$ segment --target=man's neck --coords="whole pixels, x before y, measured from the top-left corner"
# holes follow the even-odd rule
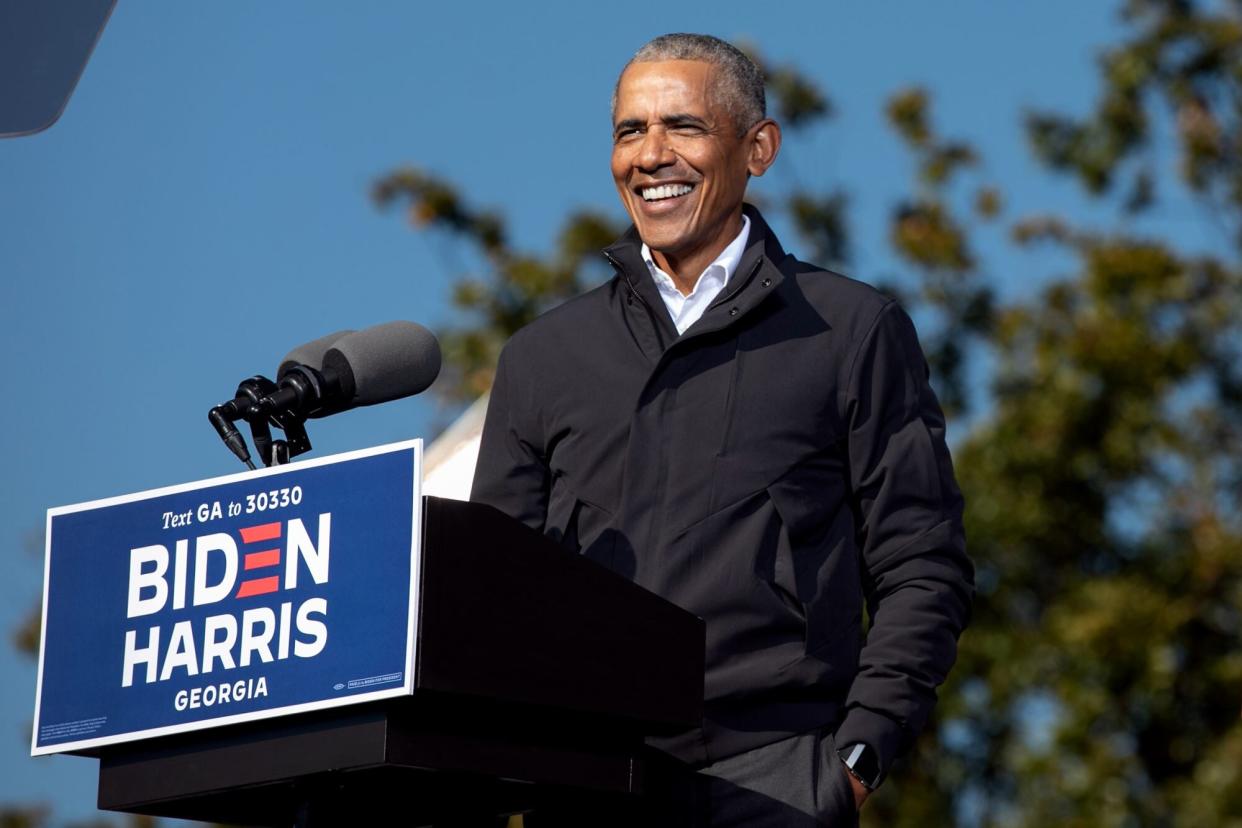
[[[743,225],[741,209],[735,215],[725,226],[710,245],[682,255],[651,249],[652,259],[660,269],[669,275],[678,291],[684,296],[689,295],[705,269],[711,265],[737,236],[741,231]]]

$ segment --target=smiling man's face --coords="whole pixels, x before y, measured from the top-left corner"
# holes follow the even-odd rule
[[[644,242],[651,248],[657,264],[679,282],[693,282],[740,231],[742,202],[749,175],[761,175],[774,160],[779,141],[779,129],[770,119],[758,122],[739,136],[737,127],[715,90],[717,67],[706,62],[683,60],[632,63],[619,80],[613,117],[614,137],[611,168],[620,197]]]

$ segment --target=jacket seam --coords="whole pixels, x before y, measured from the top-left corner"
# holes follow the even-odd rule
[[[881,320],[897,303],[892,299],[888,299],[877,311],[865,334],[861,337],[856,345],[851,359],[845,387],[845,391],[848,398],[855,385],[855,380],[858,363],[865,345],[872,339]]]

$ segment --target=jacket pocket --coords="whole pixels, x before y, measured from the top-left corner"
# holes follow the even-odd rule
[[[583,555],[612,568],[615,533],[608,530],[613,518],[611,511],[578,496],[561,476],[553,481],[544,533],[568,550]]]

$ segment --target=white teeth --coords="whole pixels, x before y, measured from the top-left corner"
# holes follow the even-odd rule
[[[679,184],[671,184],[645,188],[641,190],[641,194],[644,199],[648,201],[652,201],[682,196],[692,191],[693,189],[692,185]]]

